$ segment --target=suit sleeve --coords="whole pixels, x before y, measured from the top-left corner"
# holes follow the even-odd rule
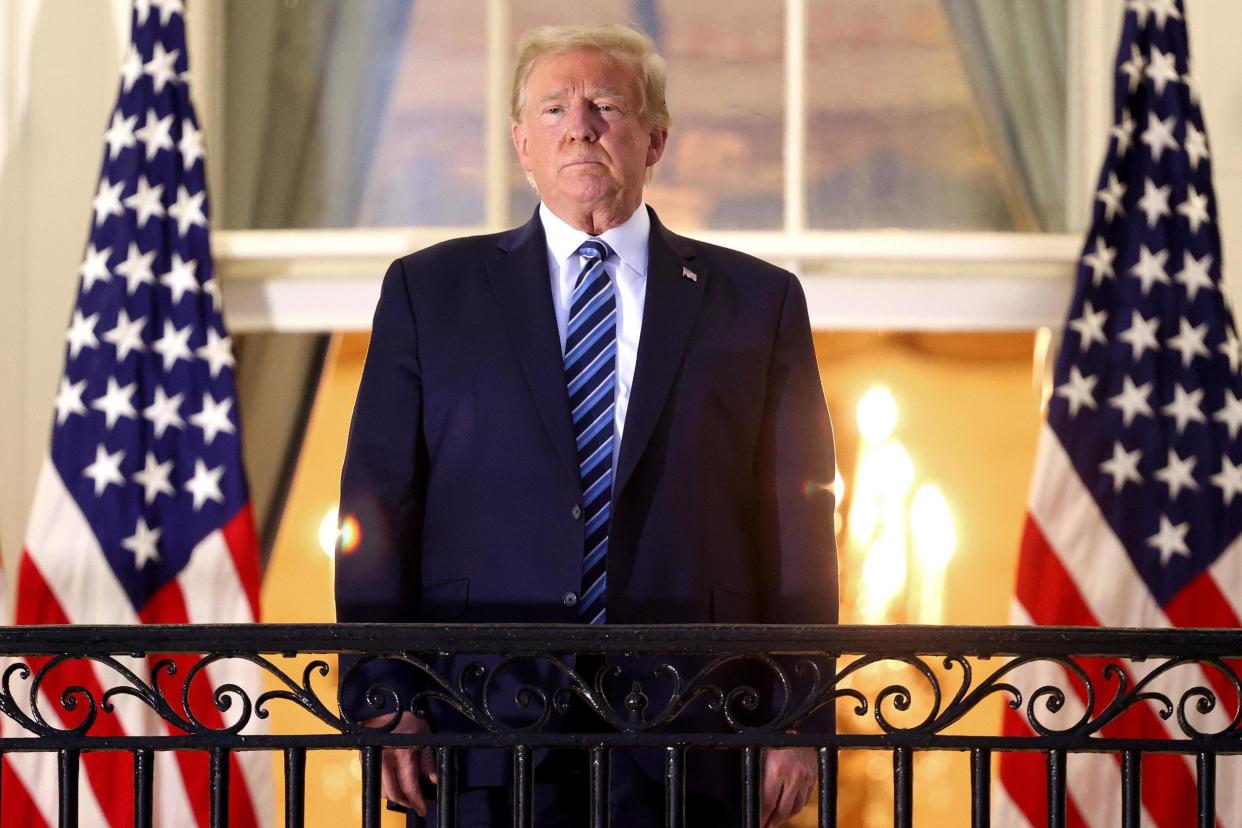
[[[420,543],[424,511],[427,459],[422,433],[422,385],[416,324],[411,297],[402,262],[393,262],[385,276],[373,322],[371,338],[351,423],[341,481],[340,516],[357,522],[358,533],[352,549],[337,548],[335,575],[336,619],[341,622],[407,622],[419,620]],[[395,689],[405,702],[418,684],[412,670],[388,663],[358,663],[357,657],[341,656],[342,708],[359,719],[375,715],[378,711],[364,702],[367,689],[374,684]]]
[[[805,298],[797,278],[789,276],[770,367],[758,469],[760,538],[764,555],[758,575],[763,623],[804,624],[834,624],[838,622],[838,572],[834,521],[835,499],[831,486],[835,477],[835,455],[832,431],[816,359]],[[807,732],[832,732],[836,724],[832,705],[814,711],[799,727]],[[794,684],[793,698],[800,701],[810,689],[810,682],[800,682],[795,667],[798,657],[781,658]],[[835,666],[831,659],[819,664],[828,681]]]

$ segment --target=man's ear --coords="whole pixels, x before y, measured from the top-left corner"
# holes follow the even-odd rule
[[[516,151],[522,169],[527,172],[530,172],[529,156],[527,150],[525,130],[520,122],[514,122],[511,126],[511,138]]]
[[[668,129],[654,128],[649,132],[649,145],[646,160],[646,167],[653,167],[661,158],[667,145]]]

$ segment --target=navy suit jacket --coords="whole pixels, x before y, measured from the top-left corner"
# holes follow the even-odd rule
[[[565,596],[581,589],[584,523],[580,518],[581,491],[542,225],[537,215],[510,232],[452,240],[398,259],[385,275],[350,432],[341,488],[341,514],[356,517],[362,533],[356,550],[337,557],[336,583],[338,621],[578,622],[577,610]],[[652,212],[644,315],[633,383],[614,486],[606,601],[609,623],[836,623],[837,569],[833,525],[833,444],[803,293],[794,275],[745,254],[678,236],[665,229]],[[364,716],[359,682],[343,691],[346,707]],[[390,671],[372,677],[402,684]]]

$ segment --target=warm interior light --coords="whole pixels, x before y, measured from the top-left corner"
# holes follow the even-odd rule
[[[897,404],[890,390],[882,385],[873,385],[861,398],[857,407],[857,417],[860,432],[865,442],[880,443],[892,435],[897,423]]]
[[[955,551],[957,543],[956,533],[949,505],[940,487],[933,483],[928,483],[919,487],[913,498],[910,511],[910,518],[914,547],[921,563],[929,569],[944,570]]]
[[[320,547],[324,554],[330,557],[334,557],[338,533],[338,507],[332,506],[324,515],[318,528],[318,538]]]
[[[883,623],[894,600],[905,588],[907,577],[907,566],[904,540],[899,526],[883,533],[869,548],[864,561],[862,575],[862,591],[859,604],[863,623]]]

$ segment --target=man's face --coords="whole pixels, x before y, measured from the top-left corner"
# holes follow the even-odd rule
[[[527,81],[525,107],[519,122],[513,125],[512,136],[523,169],[533,177],[542,200],[562,218],[600,210],[624,212],[621,221],[640,204],[646,169],[660,160],[665,144],[666,130],[651,128],[640,111],[642,97],[637,69],[629,63],[595,50],[584,49],[543,57],[535,62]]]

